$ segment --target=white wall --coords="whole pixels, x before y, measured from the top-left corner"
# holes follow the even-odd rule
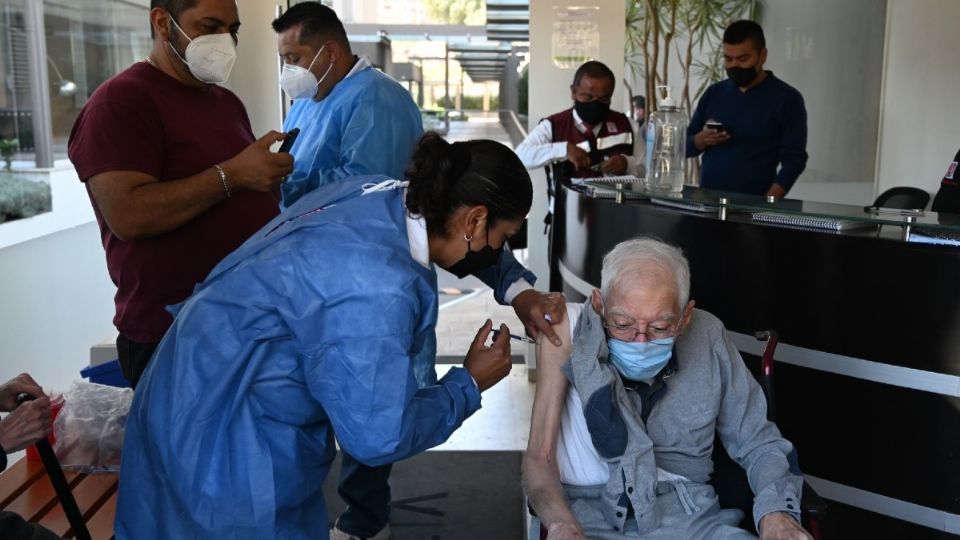
[[[90,345],[116,335],[112,324],[114,286],[109,280],[98,228],[95,221],[0,249],[0,326],[0,377],[4,382],[20,372],[30,372],[42,386],[61,391],[67,389],[72,381],[80,378],[79,370],[88,365]]]
[[[238,59],[226,86],[236,93],[247,108],[254,134],[258,138],[270,130],[280,131],[282,127],[281,104],[281,93],[279,85],[279,63],[277,36],[270,24],[277,16],[277,8],[281,1],[275,0],[237,0],[238,9],[242,27],[237,51]],[[287,5],[285,0],[281,4]]]
[[[537,0],[530,3],[529,129],[533,128],[544,117],[572,106],[569,87],[572,82],[575,69],[559,69],[552,62],[552,37],[555,6],[599,6],[598,19],[600,27],[599,61],[604,62],[614,73],[618,82],[623,81],[624,61],[625,10],[623,2],[608,0]],[[528,229],[529,253],[528,266],[539,278],[537,289],[546,290],[548,286],[547,246],[546,237],[543,233],[542,220],[547,211],[545,176],[541,170],[530,171],[534,186],[534,200],[530,215]],[[618,83],[612,103],[624,103],[623,84]]]
[[[71,381],[80,378],[79,371],[89,363],[89,346],[116,335],[112,323],[115,288],[109,279],[99,233],[86,191],[68,162],[58,162],[56,170],[30,172],[50,178],[53,211],[30,218],[0,224],[0,360],[0,383],[22,372],[30,372],[42,386],[66,391]]]
[[[878,191],[903,185],[919,187],[935,193],[948,166],[960,145],[960,110],[957,106],[960,75],[957,53],[960,49],[960,34],[956,30],[960,15],[960,2],[953,0],[889,0],[885,68],[883,78],[879,156],[877,164]]]
[[[804,0],[767,0],[762,11],[762,22],[769,52],[766,67],[787,83],[798,89],[803,96],[808,114],[808,164],[789,196],[796,198],[863,205],[873,201],[885,26],[885,3],[877,0]]]

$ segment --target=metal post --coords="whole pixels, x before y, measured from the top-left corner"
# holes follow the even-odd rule
[[[445,64],[445,103],[446,117],[445,122],[447,133],[449,133],[450,114],[449,115],[451,103],[450,101],[449,82],[449,44],[445,41],[445,54],[444,58]]]
[[[419,76],[417,80],[417,102],[418,106],[422,108],[424,104],[424,89],[423,66],[423,62],[419,61],[417,65],[416,65]]]
[[[54,163],[52,144],[52,130],[49,83],[47,68],[47,56],[45,38],[43,0],[25,0],[24,21],[28,47],[30,92],[33,111],[32,115],[36,168],[52,168]]]

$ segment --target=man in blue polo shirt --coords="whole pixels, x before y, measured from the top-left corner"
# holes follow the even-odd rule
[[[785,196],[806,166],[807,118],[803,98],[797,90],[762,68],[768,56],[762,28],[755,22],[743,20],[732,23],[723,35],[724,61],[728,79],[711,85],[699,101],[688,128],[687,156],[692,157],[702,155],[701,184],[702,188],[748,194]]]

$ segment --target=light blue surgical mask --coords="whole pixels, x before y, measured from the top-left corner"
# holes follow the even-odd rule
[[[670,337],[642,342],[627,342],[611,338],[607,340],[610,361],[625,378],[632,380],[648,380],[654,378],[667,364],[672,355],[673,345],[677,337]]]

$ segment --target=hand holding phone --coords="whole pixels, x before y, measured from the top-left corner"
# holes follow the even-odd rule
[[[721,122],[717,121],[710,120],[705,123],[705,127],[712,129],[720,133],[726,132],[726,128]]]
[[[295,128],[290,131],[286,133],[286,136],[283,141],[277,152],[289,152],[293,145],[300,131],[300,128]]]

